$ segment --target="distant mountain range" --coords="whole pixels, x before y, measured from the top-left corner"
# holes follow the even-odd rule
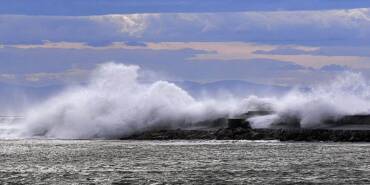
[[[221,80],[223,81],[218,81],[206,83],[200,83],[191,81],[173,82],[184,89],[194,96],[198,97],[201,96],[216,96],[231,95],[239,97],[242,97],[250,95],[258,95],[262,96],[275,95],[281,95],[287,92],[292,89],[289,87],[254,83],[240,80]]]
[[[32,103],[47,98],[63,89],[65,87],[62,85],[48,85],[35,87],[31,86],[19,85],[12,84],[0,83],[0,111],[3,107],[12,106],[21,106],[23,105]]]
[[[240,97],[242,97],[254,94],[255,95],[280,95],[288,92],[291,88],[282,86],[260,84],[239,80],[221,80],[223,81],[218,81],[206,83],[202,83],[190,81],[178,81],[172,82],[185,90],[195,97],[210,96],[216,97],[220,96],[229,95]],[[0,83],[0,103],[3,105],[12,105],[16,103],[23,103],[20,101],[27,101],[31,102],[41,100],[51,96],[65,88],[65,85],[53,85],[35,86],[15,85],[3,83]]]

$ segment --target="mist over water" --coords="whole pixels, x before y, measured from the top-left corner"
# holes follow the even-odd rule
[[[158,81],[151,83],[143,83],[138,80],[140,76],[140,67],[111,63],[107,63],[98,67],[93,73],[87,85],[69,88],[42,103],[28,108],[23,114],[25,118],[12,124],[5,125],[0,128],[0,138],[30,138],[35,137],[73,139],[106,138],[117,138],[146,130],[162,128],[189,128],[196,127],[204,121],[225,117],[233,117],[252,110],[268,110],[274,113],[267,116],[261,116],[250,119],[253,127],[269,127],[271,123],[290,117],[298,117],[302,127],[315,127],[328,118],[338,118],[344,115],[353,114],[366,114],[370,112],[370,86],[360,74],[354,73],[345,73],[333,81],[325,84],[320,84],[305,91],[299,90],[293,90],[285,95],[277,97],[266,97],[250,96],[243,98],[208,98],[196,99],[175,84],[164,81]]]

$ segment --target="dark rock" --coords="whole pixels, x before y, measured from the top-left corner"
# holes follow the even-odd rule
[[[370,142],[370,130],[338,130],[316,129],[248,129],[239,127],[231,130],[231,128],[220,129],[216,131],[194,130],[169,130],[149,131],[129,136],[121,139],[150,140],[170,140],[183,139],[188,140],[203,139],[210,140],[214,139],[223,140],[231,140],[235,139],[240,140],[269,140],[292,141],[323,141],[346,142]]]
[[[241,127],[240,128],[250,129],[251,127],[249,122],[242,118],[231,118],[229,119],[228,120],[228,128],[233,129]]]
[[[216,118],[218,119],[208,120],[207,120],[195,123],[196,127],[199,128],[209,129],[212,128],[224,128],[226,127],[228,123],[228,119],[224,118]]]
[[[354,126],[363,125],[367,126],[366,125],[370,127],[370,115],[347,115],[336,119],[334,118],[325,120],[323,124],[330,128],[331,127],[348,126],[349,129],[351,125]]]
[[[311,129],[328,129],[351,130],[370,130],[370,115],[345,115],[347,116],[337,117],[331,117],[327,118],[321,122],[317,123],[311,123],[309,124]],[[301,122],[300,118],[294,115],[283,115],[271,125],[271,128],[278,129],[297,129],[301,128],[300,122]]]
[[[246,119],[256,116],[263,116],[273,114],[273,111],[267,110],[260,110],[256,111],[248,111],[248,112],[241,115],[239,116]]]
[[[249,122],[245,118],[258,115],[270,114],[271,112],[267,111],[263,112],[253,111],[255,112],[249,112],[238,117],[229,119],[223,118],[202,122],[196,125],[206,126],[207,129],[191,128],[192,130],[174,129],[152,129],[148,131],[137,133],[121,139],[150,140],[168,140],[183,139],[187,140],[198,139],[204,139],[208,140],[212,139],[227,140],[237,139],[238,140],[269,140],[292,141],[324,141],[347,142],[370,142],[370,129],[365,130],[345,129],[337,129],[340,128],[344,128],[341,126],[361,125],[370,127],[370,115],[350,115],[335,119],[328,119],[323,123],[324,127],[307,129],[307,128],[300,128],[300,119],[295,116],[285,116],[273,123],[271,129],[252,129]]]
[[[271,128],[280,129],[296,129],[301,128],[300,124],[300,120],[299,118],[295,116],[291,116],[285,115],[286,116],[281,116],[280,119],[276,120],[275,122],[271,124]]]

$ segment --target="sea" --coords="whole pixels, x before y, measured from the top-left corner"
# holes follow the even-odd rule
[[[287,184],[370,184],[370,144],[366,143],[290,142],[268,141],[228,141],[207,140],[185,141],[180,140],[172,141],[131,141],[109,140],[54,140],[33,139],[29,140],[0,140],[0,184],[153,184]]]

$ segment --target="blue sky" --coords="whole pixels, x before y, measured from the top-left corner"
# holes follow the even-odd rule
[[[37,1],[3,0],[0,9],[0,82],[34,85],[66,83],[83,80],[96,65],[109,61],[139,65],[145,70],[156,72],[157,77],[172,80],[212,81],[232,79],[251,81],[261,83],[287,85],[305,85],[332,78],[344,71],[350,70],[362,72],[366,76],[370,76],[370,1],[328,0],[309,0],[305,1],[287,0],[242,0],[226,0],[222,1],[210,0],[158,0],[154,1],[144,0],[140,1],[128,0],[124,1],[112,0],[41,0]]]

